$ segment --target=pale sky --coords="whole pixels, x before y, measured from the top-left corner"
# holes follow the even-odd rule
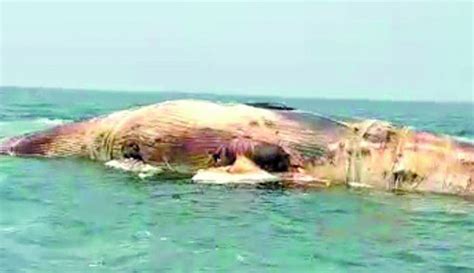
[[[0,3],[1,15],[0,85],[97,89],[201,92],[225,94],[266,95],[306,97],[452,101],[474,101],[473,86],[473,5],[471,1],[367,2],[240,3],[81,2],[2,2]]]

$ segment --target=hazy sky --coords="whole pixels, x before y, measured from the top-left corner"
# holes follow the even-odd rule
[[[332,98],[362,98],[383,99],[473,101],[473,5],[470,1],[458,2],[425,1],[421,2],[352,3],[346,2],[268,3],[168,3],[132,2],[124,3],[102,2],[63,3],[55,2],[4,2],[0,3],[1,15],[1,48],[0,85],[37,86],[129,90],[171,90],[233,94],[305,96]]]

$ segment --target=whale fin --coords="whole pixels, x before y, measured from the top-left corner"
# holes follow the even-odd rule
[[[244,104],[246,104],[246,105],[258,108],[273,110],[290,111],[295,110],[295,108],[288,106],[282,103],[270,102],[249,102]]]

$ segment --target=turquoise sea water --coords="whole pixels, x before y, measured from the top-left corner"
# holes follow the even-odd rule
[[[140,180],[132,175],[109,169],[98,163],[85,160],[55,160],[0,157],[0,272],[474,272],[474,202],[455,197],[432,195],[397,195],[383,192],[340,189],[313,191],[194,185],[185,180],[177,181]],[[153,103],[169,99],[192,97],[224,101],[278,101],[303,109],[335,116],[380,118],[426,130],[453,135],[468,141],[474,139],[473,104],[385,102],[234,97],[162,93],[134,93],[2,88],[0,92],[0,138],[37,130],[72,121],[79,120],[133,106]]]

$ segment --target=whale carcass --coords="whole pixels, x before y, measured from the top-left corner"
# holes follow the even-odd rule
[[[175,100],[118,112],[84,121],[63,125],[39,132],[7,139],[0,146],[0,154],[23,156],[66,157],[79,157],[106,162],[110,166],[139,172],[142,176],[176,174],[192,177],[194,182],[227,183],[255,183],[277,181],[287,186],[314,187],[337,185],[346,185],[394,190],[444,193],[474,196],[474,146],[445,136],[422,132],[376,120],[337,120],[279,105],[262,103],[250,104],[229,104],[198,100]]]

